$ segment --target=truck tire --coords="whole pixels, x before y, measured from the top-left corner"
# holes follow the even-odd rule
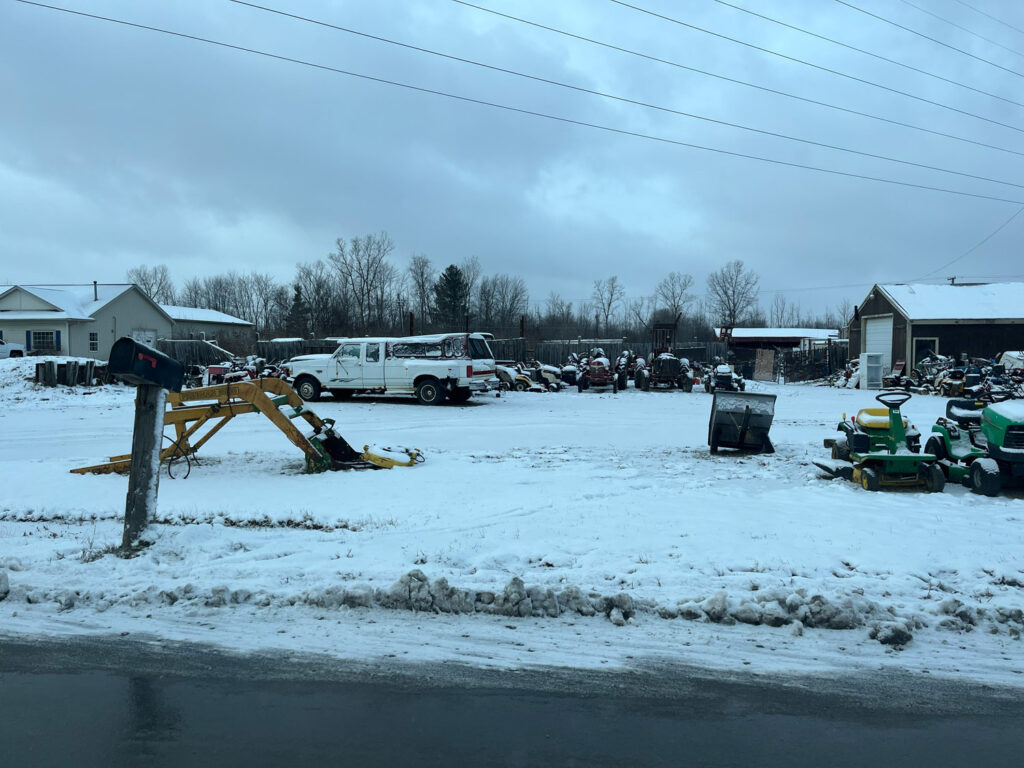
[[[319,400],[321,393],[321,387],[318,381],[311,377],[305,376],[299,378],[295,383],[295,390],[302,400],[309,402],[315,402]]]
[[[457,387],[452,389],[452,390],[448,395],[449,400],[454,403],[463,403],[469,400],[472,394],[472,390],[467,387]]]
[[[416,390],[416,396],[420,403],[426,405],[439,405],[445,400],[446,396],[445,390],[438,380],[433,378],[428,378],[418,384]]]
[[[992,458],[980,458],[971,463],[969,474],[972,492],[992,497],[999,494],[1001,487],[1001,479],[998,463]]]

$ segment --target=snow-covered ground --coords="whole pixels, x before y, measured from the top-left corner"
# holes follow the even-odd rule
[[[126,387],[43,389],[25,381],[35,361],[0,360],[0,595],[0,635],[111,634],[201,641],[239,650],[283,649],[361,659],[446,660],[507,667],[545,665],[603,668],[662,662],[759,673],[906,670],[1024,688],[1024,495],[1019,491],[985,499],[953,485],[935,496],[916,490],[869,493],[847,482],[825,479],[809,461],[828,456],[822,445],[841,416],[875,404],[869,393],[803,385],[751,384],[752,391],[777,393],[772,456],[709,455],[706,436],[712,397],[701,392],[533,393],[478,397],[465,406],[423,407],[406,398],[315,403],[352,444],[417,446],[428,459],[412,469],[302,474],[302,456],[270,422],[256,414],[236,418],[206,446],[188,478],[161,476],[157,519],[144,537],[152,544],[131,560],[106,552],[120,542],[127,478],[68,472],[129,450],[134,390]],[[903,410],[924,433],[943,412],[943,399],[917,395]]]

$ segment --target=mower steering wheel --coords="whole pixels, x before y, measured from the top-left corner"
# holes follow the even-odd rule
[[[877,395],[875,399],[890,409],[897,409],[912,397],[911,393],[900,390],[884,391]]]

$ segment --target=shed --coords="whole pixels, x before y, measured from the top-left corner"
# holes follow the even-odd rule
[[[174,321],[174,340],[207,340],[238,354],[245,354],[255,351],[257,338],[256,327],[254,323],[216,310],[172,305],[160,305]]]
[[[849,328],[851,354],[878,352],[883,355],[883,370],[888,372],[895,361],[902,360],[913,366],[930,353],[958,357],[963,356],[990,358],[1005,349],[1024,349],[1024,282],[942,285],[919,283],[895,284],[876,284],[856,309]]]

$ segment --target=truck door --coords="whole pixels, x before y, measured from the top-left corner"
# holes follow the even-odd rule
[[[366,389],[385,389],[384,362],[382,351],[383,342],[364,342],[365,352],[362,368],[362,386]]]
[[[360,358],[361,348],[360,343],[345,343],[335,352],[332,363],[334,368],[332,378],[336,382],[347,385],[352,388],[360,388],[362,375]]]

